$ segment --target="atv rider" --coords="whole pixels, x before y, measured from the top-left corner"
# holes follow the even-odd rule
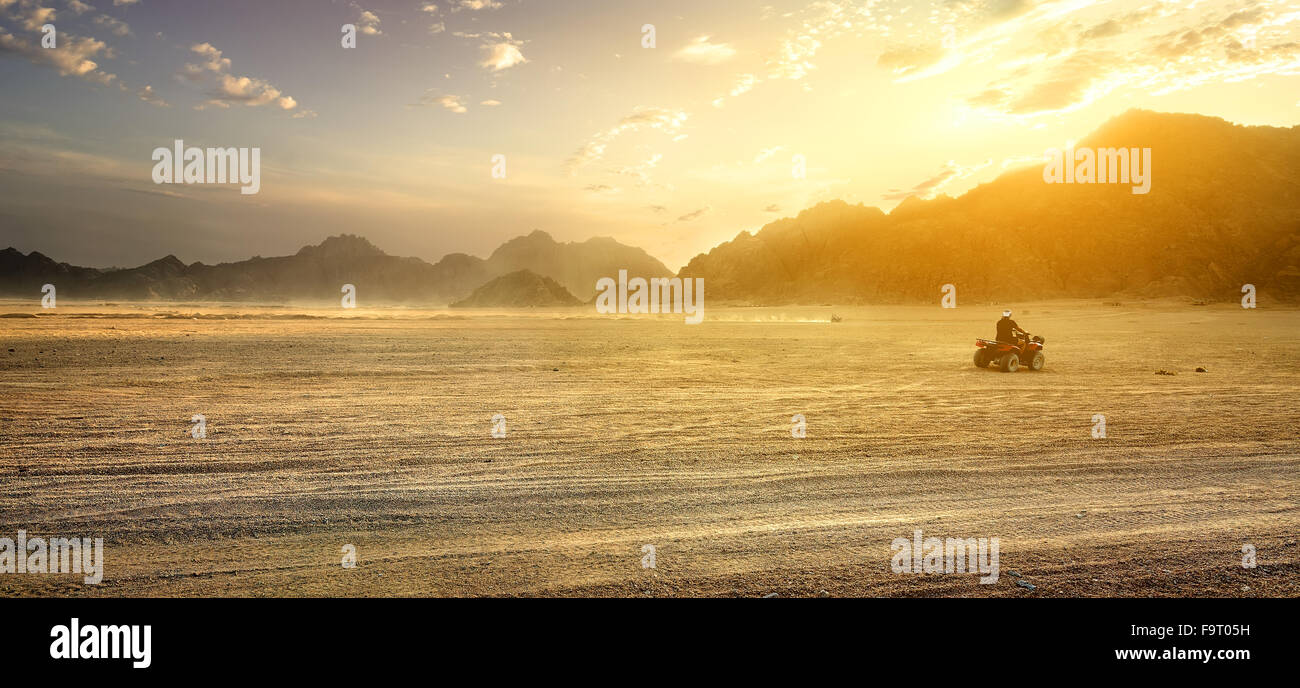
[[[996,326],[997,330],[996,341],[1013,344],[1020,346],[1022,340],[1016,335],[1021,334],[1028,336],[1028,332],[1021,329],[1015,321],[1011,319],[1012,310],[1008,309],[1003,311],[1001,319],[997,321]]]

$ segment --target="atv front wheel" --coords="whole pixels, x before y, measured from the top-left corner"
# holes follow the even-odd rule
[[[1000,360],[1000,369],[1004,372],[1016,372],[1019,367],[1019,358],[1017,354],[1013,353],[1008,353]]]
[[[1040,351],[1034,353],[1034,355],[1029,364],[1030,371],[1040,371],[1043,367],[1045,363],[1045,355]]]
[[[974,365],[978,368],[987,368],[990,361],[985,349],[981,348],[976,350],[974,357]]]

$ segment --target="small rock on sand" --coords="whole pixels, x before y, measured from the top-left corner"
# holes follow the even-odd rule
[[[1036,588],[1036,586],[1024,580],[1017,580],[1016,585],[1027,589],[1033,592]]]
[[[778,598],[781,596],[777,593],[773,592],[763,596],[764,599],[773,598]]]

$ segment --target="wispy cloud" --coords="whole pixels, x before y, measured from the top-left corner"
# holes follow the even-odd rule
[[[462,10],[476,11],[500,9],[503,4],[494,0],[459,0],[452,9],[452,12],[458,12]]]
[[[136,92],[137,97],[148,104],[160,107],[168,107],[171,105],[157,95],[151,85],[146,85]]]
[[[779,146],[763,149],[755,156],[754,161],[755,164],[763,162],[770,158],[776,153],[782,150],[783,146]]]
[[[711,206],[706,206],[678,217],[675,222],[689,222],[699,218],[710,212],[712,210]]]
[[[665,108],[640,108],[622,119],[617,124],[596,134],[568,160],[567,165],[571,172],[575,172],[582,167],[604,157],[606,150],[611,143],[620,136],[627,133],[646,129],[661,131],[675,135],[688,118],[687,112]]]
[[[493,72],[504,70],[516,65],[528,62],[520,51],[520,47],[524,45],[524,41],[516,39],[508,32],[473,32],[455,31],[452,35],[459,38],[472,39],[481,41],[480,48],[481,56],[479,66],[486,68]]]
[[[449,94],[442,94],[436,89],[429,89],[420,99],[416,106],[437,106],[458,114],[463,114],[467,112],[463,98],[461,96]]]
[[[106,15],[99,15],[93,20],[95,24],[104,27],[116,36],[126,36],[132,34],[128,24],[122,21]]]
[[[886,200],[902,200],[912,196],[923,198],[932,198],[944,187],[952,182],[967,178],[992,165],[993,160],[987,160],[982,163],[971,166],[963,166],[950,160],[942,168],[938,173],[918,183],[911,188],[906,190],[893,189],[881,196]]]
[[[680,61],[706,65],[716,65],[727,61],[736,55],[736,50],[727,43],[710,43],[711,36],[705,35],[696,38],[685,46],[674,53],[673,57]]]

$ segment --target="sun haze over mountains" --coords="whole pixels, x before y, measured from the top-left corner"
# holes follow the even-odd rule
[[[735,235],[832,200],[890,209],[909,197],[957,196],[1018,167],[1131,109],[1205,114],[1243,125],[1293,126],[1300,111],[1300,13],[1288,2],[1024,0],[665,2],[424,2],[397,0],[329,4],[305,0],[194,3],[6,0],[0,4],[0,244],[86,266],[140,265],[167,253],[215,262],[291,253],[326,236],[358,233],[391,253],[435,261],[448,254],[482,255],[536,227],[565,243],[604,235],[654,255],[673,270]],[[259,147],[263,169],[259,194],[243,196],[233,187],[152,183],[150,152],[179,140],[195,146]],[[42,25],[58,27],[58,47],[41,48]],[[341,47],[340,26],[358,28],[356,48]],[[495,156],[501,156],[503,177],[493,178]],[[1186,140],[1181,145],[1214,146],[1210,140]]]
[[[753,235],[746,233],[690,261],[681,274],[706,278],[712,298],[772,303],[931,301],[942,283],[960,283],[965,299],[1091,297],[1121,294],[1144,297],[1180,296],[1235,301],[1243,284],[1258,284],[1274,298],[1300,297],[1300,128],[1242,127],[1209,117],[1134,111],[1114,119],[1076,144],[1094,149],[1151,147],[1154,158],[1151,193],[1138,195],[1126,184],[1045,184],[1042,166],[1012,171],[955,199],[944,196],[926,202],[912,196],[887,215],[877,208],[832,201],[771,224]]]
[[[934,300],[937,284],[961,283],[964,299],[1125,296],[1235,300],[1242,284],[1258,283],[1267,297],[1290,300],[1300,297],[1300,128],[1245,127],[1202,116],[1133,111],[1112,120],[1077,144],[1097,150],[1150,147],[1159,165],[1151,171],[1151,192],[1139,195],[1123,184],[1045,184],[1041,166],[1014,170],[959,197],[909,198],[887,214],[875,207],[830,201],[734,238],[689,261],[680,275],[706,278],[711,299],[755,304],[878,303]],[[626,268],[632,276],[661,277],[673,272],[646,252],[605,237],[561,244],[541,230],[503,242],[487,259],[453,253],[434,263],[390,256],[360,236],[340,235],[280,258],[259,258],[221,265],[187,264],[170,255],[133,269],[106,271],[61,264],[36,252],[26,256],[11,247],[0,253],[0,294],[31,296],[46,282],[58,282],[70,297],[250,300],[333,300],[340,283],[365,283],[368,301],[463,306],[568,305],[591,299],[596,281]]]

